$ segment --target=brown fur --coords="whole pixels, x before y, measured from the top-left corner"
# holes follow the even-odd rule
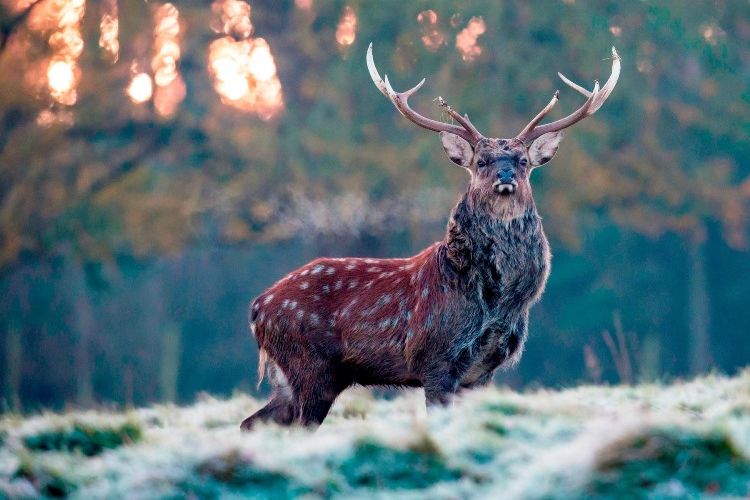
[[[450,159],[466,167],[472,176],[466,193],[451,214],[445,238],[412,257],[400,259],[320,258],[290,273],[260,295],[251,305],[250,322],[260,349],[259,380],[268,364],[273,392],[269,404],[244,421],[241,428],[250,429],[259,420],[315,425],[321,423],[338,394],[351,385],[424,386],[428,404],[446,404],[457,390],[487,383],[497,367],[517,363],[525,341],[529,307],[539,298],[549,271],[549,250],[533,200],[529,178],[532,167],[527,148],[521,143],[500,139],[483,139],[473,148],[454,137],[443,137]],[[512,182],[515,190],[508,194],[499,189],[499,180]]]

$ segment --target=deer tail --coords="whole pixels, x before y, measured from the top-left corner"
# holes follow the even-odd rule
[[[260,305],[259,298],[257,298],[251,303],[249,318],[250,329],[258,344],[259,350],[259,354],[257,372],[257,382],[256,389],[258,389],[262,383],[265,376],[266,369],[269,358],[267,351],[261,346],[261,331],[258,331],[256,323],[259,313]]]
[[[257,382],[256,389],[259,389],[265,376],[266,368],[268,361],[268,354],[266,350],[261,347],[259,351],[259,356],[257,374]]]

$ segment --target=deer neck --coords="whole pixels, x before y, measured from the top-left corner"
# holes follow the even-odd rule
[[[532,200],[516,211],[514,217],[498,217],[496,212],[485,204],[475,203],[468,192],[451,212],[446,235],[441,245],[442,266],[448,275],[460,281],[473,282],[478,279],[484,283],[497,283],[502,286],[520,276],[541,273],[540,278],[543,282],[547,272],[549,257],[548,246],[543,230],[540,217]]]

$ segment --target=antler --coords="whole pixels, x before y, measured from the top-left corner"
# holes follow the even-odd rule
[[[620,64],[621,60],[615,48],[612,46],[612,69],[611,74],[604,86],[600,89],[598,81],[595,81],[593,91],[589,91],[570,80],[560,73],[557,74],[567,85],[587,97],[586,102],[577,110],[568,116],[550,123],[537,125],[558,101],[559,90],[548,105],[515,137],[525,144],[529,144],[542,135],[562,130],[593,114],[600,108],[610,95],[618,80],[620,72]]]
[[[484,137],[469,120],[467,115],[462,116],[447,104],[442,98],[438,96],[438,102],[460,126],[437,121],[423,116],[412,109],[408,104],[408,98],[419,90],[425,82],[424,78],[414,87],[403,92],[396,92],[391,86],[386,74],[384,81],[380,76],[375,65],[372,54],[372,43],[369,44],[366,58],[368,70],[375,85],[394,105],[403,116],[419,126],[437,132],[448,132],[459,136],[474,145]]]

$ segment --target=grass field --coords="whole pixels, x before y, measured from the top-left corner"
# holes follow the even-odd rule
[[[734,377],[711,376],[684,383],[630,387],[581,387],[558,391],[541,390],[522,394],[494,387],[465,394],[453,408],[426,415],[421,391],[407,392],[392,400],[375,400],[364,390],[351,390],[338,401],[328,419],[316,432],[267,426],[245,435],[239,432],[239,422],[262,403],[243,394],[224,401],[206,397],[189,407],[159,406],[122,412],[74,412],[27,417],[7,416],[0,420],[0,497],[21,498],[41,496],[161,498],[195,497],[249,498],[347,498],[574,498],[578,497],[747,498],[750,493],[750,370]]]

